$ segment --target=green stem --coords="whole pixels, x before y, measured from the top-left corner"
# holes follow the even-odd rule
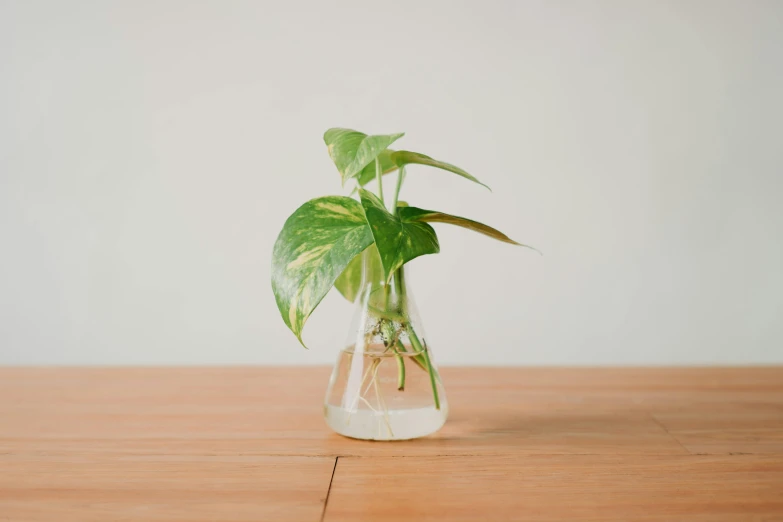
[[[411,356],[411,360],[424,371],[427,371],[426,363],[422,355],[420,354]],[[409,353],[405,346],[402,342],[398,340],[396,345],[398,350],[404,353]]]
[[[378,196],[382,203],[384,202],[383,190],[382,175],[382,170],[380,161],[376,156],[375,162],[376,174],[376,178],[378,186]]]
[[[387,313],[391,312],[390,311],[390,306],[391,288],[389,283],[388,282],[384,284],[384,307]]]
[[[410,359],[423,370],[428,372],[433,393],[433,397],[436,409],[440,410],[440,400],[437,387],[438,379],[437,373],[432,364],[426,345],[423,346],[411,323],[406,304],[404,272],[401,267],[394,275],[393,282],[384,286],[384,297],[383,304],[377,303],[378,307],[374,307],[368,303],[368,308],[382,318],[394,320],[401,323],[400,328],[407,330],[412,347],[412,353],[407,350],[402,342],[398,338],[392,339],[386,348],[392,350],[398,366],[398,390],[403,391],[406,378],[406,371],[403,353],[411,353]],[[390,296],[391,284],[394,284],[394,288],[399,312],[390,310]]]
[[[404,165],[398,171],[396,186],[391,205],[391,212],[396,215],[396,210],[398,199],[399,194],[405,175]]]
[[[395,287],[398,297],[400,311],[402,315],[407,317],[408,313],[405,287],[404,272],[404,266],[398,269],[395,279]]]
[[[398,295],[402,313],[404,317],[404,322],[410,322],[408,311],[406,307],[407,302],[405,294],[405,278],[404,269],[402,266],[397,272],[397,277],[395,278],[396,290]],[[423,355],[420,348],[414,350],[418,353],[412,356],[412,359],[422,370],[427,371],[428,366],[426,360]],[[402,345],[404,350],[404,345]]]
[[[423,354],[429,375],[432,388],[435,407],[438,411],[440,408],[440,404],[437,387],[437,382],[434,369],[429,356],[427,347],[423,346],[417,335],[413,329],[412,325],[409,324],[408,329],[409,337],[415,349]]]
[[[399,341],[395,341],[392,345],[392,348],[395,353],[395,357],[397,361],[398,371],[398,391],[404,391],[406,375],[405,364],[403,356],[400,353],[397,348],[397,344],[399,344]]]

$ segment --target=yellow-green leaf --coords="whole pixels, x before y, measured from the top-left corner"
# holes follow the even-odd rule
[[[472,230],[500,241],[533,249],[537,251],[535,248],[516,242],[500,231],[489,226],[473,220],[440,212],[427,210],[408,206],[403,207],[398,205],[398,213],[402,221],[410,223],[419,222],[434,222],[451,224]]]
[[[391,158],[398,168],[410,164],[417,164],[430,166],[451,172],[481,185],[491,190],[489,186],[483,183],[473,176],[464,170],[454,165],[437,160],[423,154],[409,151],[396,151],[391,154]]]
[[[439,245],[436,233],[431,226],[423,222],[404,222],[400,217],[389,212],[377,196],[366,190],[360,188],[359,193],[366,218],[378,249],[385,278],[388,280],[394,272],[404,264],[420,255],[439,253]]]
[[[341,128],[332,128],[325,132],[324,139],[331,157],[342,177],[343,184],[348,180],[357,176],[383,152],[390,145],[405,134],[401,133],[386,135],[368,135],[354,130]]]
[[[336,280],[334,286],[349,302],[354,302],[359,293],[362,280],[362,255],[356,255]]]
[[[284,321],[302,343],[301,333],[307,319],[352,260],[373,242],[373,237],[360,204],[355,200],[342,196],[328,196],[310,200],[294,212],[287,220],[274,245],[272,264],[272,285],[278,308]]]

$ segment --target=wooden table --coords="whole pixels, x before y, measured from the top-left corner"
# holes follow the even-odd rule
[[[590,520],[597,521],[783,521],[783,367],[731,369],[442,369],[452,411],[446,427],[435,436],[408,442],[367,442],[345,439],[328,431],[322,417],[322,400],[329,368],[0,368],[0,522],[45,521],[358,521]]]

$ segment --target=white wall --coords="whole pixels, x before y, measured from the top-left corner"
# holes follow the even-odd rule
[[[783,362],[783,7],[782,1],[613,1],[177,2],[33,1],[0,2],[0,364],[226,364],[331,363],[348,327],[351,309],[337,294],[328,296],[304,332],[312,350],[301,349],[278,315],[269,285],[271,246],[285,218],[307,198],[341,192],[339,178],[320,139],[325,128],[342,125],[373,133],[407,131],[404,146],[462,166],[495,188],[492,194],[462,179],[422,167],[411,168],[402,198],[421,206],[479,219],[543,250],[544,257],[444,225],[438,227],[443,253],[412,262],[418,305],[441,364],[702,364]]]

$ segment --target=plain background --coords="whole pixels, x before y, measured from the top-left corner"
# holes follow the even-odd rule
[[[327,297],[304,330],[311,350],[302,349],[280,318],[269,286],[271,247],[286,217],[308,198],[344,192],[321,139],[324,129],[340,125],[372,133],[407,132],[400,146],[460,165],[493,187],[492,193],[451,174],[412,166],[401,197],[419,206],[478,219],[544,251],[542,256],[445,225],[437,226],[443,252],[411,263],[416,299],[440,364],[747,364],[783,361],[783,1],[469,1],[322,2],[0,1],[0,364],[331,364],[346,334],[352,309],[336,292]]]

